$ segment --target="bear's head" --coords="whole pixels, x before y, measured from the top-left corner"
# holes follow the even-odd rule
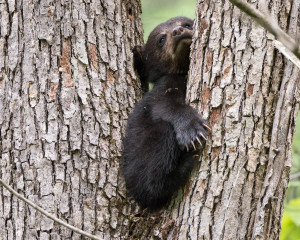
[[[193,27],[193,20],[186,17],[177,17],[169,19],[165,22],[160,24],[151,32],[145,45],[141,46],[135,46],[133,50],[134,58],[134,67],[139,75],[142,82],[151,82],[155,83],[161,76],[172,74],[187,74],[189,69],[189,63],[190,45],[192,41]]]

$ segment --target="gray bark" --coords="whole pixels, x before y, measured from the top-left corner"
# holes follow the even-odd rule
[[[295,121],[299,106],[299,70],[290,62],[285,59],[274,47],[272,43],[273,36],[260,27],[228,2],[218,1],[211,2],[199,1],[195,37],[195,41],[193,45],[192,64],[189,85],[190,90],[187,98],[201,112],[209,118],[212,129],[212,137],[206,148],[201,160],[200,172],[195,173],[195,180],[192,184],[193,191],[190,195],[187,208],[191,208],[199,198],[201,202],[194,210],[190,210],[188,215],[182,219],[188,223],[188,227],[183,227],[185,234],[193,239],[199,238],[208,239],[279,239],[281,220],[285,193],[288,183],[291,164],[291,145],[295,127]],[[299,33],[300,1],[267,1],[268,8],[272,16],[284,30],[294,37]],[[263,7],[263,2],[257,1],[251,1],[255,7]]]
[[[273,47],[273,36],[260,27],[238,9],[226,1],[210,1],[198,0],[194,39],[192,46],[190,73],[186,100],[209,120],[212,132],[204,150],[201,154],[198,166],[193,173],[189,183],[173,200],[167,210],[150,216],[146,215],[137,219],[132,238],[141,239],[206,239],[218,240],[223,239],[279,239],[285,193],[288,185],[291,162],[291,147],[300,98],[299,94],[300,78],[298,69]],[[294,37],[299,33],[300,1],[275,1],[267,2],[268,9],[284,30]],[[254,6],[263,8],[263,2],[251,1]],[[142,223],[148,223],[147,227],[150,231],[142,227]]]
[[[142,31],[140,17],[141,7],[139,1],[104,0],[100,1],[63,1],[44,0],[40,1],[9,1],[1,0],[0,4],[1,30],[0,43],[0,150],[1,154],[0,165],[0,177],[17,191],[49,212],[77,227],[105,239],[118,238],[123,234],[117,230],[127,220],[122,213],[122,201],[124,194],[118,170],[122,136],[128,115],[140,93],[132,66],[131,48],[142,41]],[[82,239],[80,236],[56,224],[14,197],[1,187],[0,192],[0,239]]]

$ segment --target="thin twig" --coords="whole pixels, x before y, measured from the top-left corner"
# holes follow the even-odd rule
[[[14,190],[1,179],[0,180],[0,184],[2,185],[10,192],[15,196],[29,205],[47,217],[71,230],[75,232],[91,239],[98,240],[102,240],[96,236],[93,235],[81,230],[81,229],[75,227],[57,218],[51,214],[47,212],[43,209],[30,201],[18,193]]]
[[[276,40],[274,40],[274,46],[279,50],[280,50],[281,53],[292,62],[300,69],[300,59],[299,59],[288,49],[280,42]]]
[[[295,179],[300,177],[300,172],[293,174],[290,176],[290,179]]]
[[[229,0],[232,4],[236,6],[241,10],[251,17],[259,24],[266,29],[275,36],[275,38],[279,41],[287,48],[299,59],[300,59],[300,47],[294,39],[292,38],[280,28],[276,22],[276,21],[266,14],[263,14],[258,10],[247,3],[239,0]]]

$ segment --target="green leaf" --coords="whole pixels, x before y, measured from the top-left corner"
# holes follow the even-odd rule
[[[295,223],[293,221],[288,215],[289,214],[284,213],[283,215],[282,222],[282,228],[281,232],[280,237],[281,240],[299,240],[300,238],[300,227],[297,227]]]
[[[298,227],[300,227],[300,198],[298,198],[290,201],[285,208],[285,212]],[[299,237],[300,239],[300,236]]]

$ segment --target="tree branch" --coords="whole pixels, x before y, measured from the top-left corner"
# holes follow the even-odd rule
[[[299,172],[297,173],[296,173],[290,176],[290,179],[295,179],[300,177],[300,172]]]
[[[275,36],[275,38],[279,41],[288,49],[299,59],[300,59],[300,47],[298,43],[280,28],[274,19],[272,19],[269,15],[261,13],[261,12],[253,7],[249,4],[245,2],[238,0],[229,0],[232,4],[236,6],[252,18],[259,24],[266,29]]]
[[[0,180],[0,184],[2,185],[10,192],[15,196],[29,205],[47,217],[71,230],[75,232],[91,239],[98,240],[102,240],[96,236],[93,235],[81,230],[81,229],[75,227],[57,218],[51,214],[47,212],[43,209],[30,201],[18,193],[14,190],[1,179]]]
[[[281,53],[292,62],[300,69],[300,59],[299,59],[288,49],[283,45],[280,41],[274,40],[274,46],[279,50],[280,50]]]

